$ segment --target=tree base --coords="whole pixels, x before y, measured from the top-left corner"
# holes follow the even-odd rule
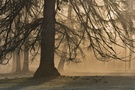
[[[39,67],[35,73],[33,77],[33,78],[37,78],[50,77],[60,76],[60,74],[56,68],[54,67],[49,68],[51,67],[48,68],[43,68]]]

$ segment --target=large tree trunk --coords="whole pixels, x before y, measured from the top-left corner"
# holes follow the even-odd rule
[[[44,0],[44,19],[42,27],[41,36],[41,53],[40,64],[37,70],[34,75],[35,78],[42,77],[54,76],[58,76],[60,75],[56,68],[55,69],[54,62],[54,51],[55,45],[54,47],[55,43],[55,0]]]

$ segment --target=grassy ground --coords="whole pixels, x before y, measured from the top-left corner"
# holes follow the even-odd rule
[[[48,78],[34,79],[30,77],[23,77],[17,78],[15,77],[11,79],[7,78],[4,78],[0,80],[0,90],[135,90],[135,76],[68,76],[52,77]]]

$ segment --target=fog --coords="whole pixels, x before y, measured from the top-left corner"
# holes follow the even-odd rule
[[[92,75],[112,75],[110,74],[115,75],[132,75],[134,73],[135,69],[135,60],[134,60],[130,62],[125,62],[118,60],[111,60],[107,62],[100,61],[96,59],[92,53],[87,54],[83,61],[79,63],[72,63],[74,62],[69,63],[65,63],[64,70],[66,73],[63,74],[73,75],[77,75],[75,74],[82,75],[87,75],[85,76],[89,75],[87,76]]]
[[[93,75],[106,74],[106,75],[123,73],[130,74],[134,73],[135,69],[135,60],[124,62],[125,61],[118,60],[107,58],[102,58],[103,60],[101,61],[96,58],[92,52],[93,51],[87,51],[86,49],[85,53],[85,57],[80,59],[81,62],[77,63],[73,62],[65,62],[64,64],[63,71],[61,71],[61,74],[66,75],[78,74],[80,75],[80,73],[84,75]],[[13,58],[12,58],[7,65],[0,65],[0,73],[11,73],[14,71],[12,70],[14,65],[13,62]],[[68,10],[68,6],[65,5],[61,11],[59,11],[59,17],[57,16],[58,19],[61,19],[65,22],[62,24],[66,24],[70,26],[69,21],[68,19],[67,22],[64,21],[68,18],[64,18],[66,17],[65,16],[68,17],[69,13],[68,15],[69,12],[67,12]],[[33,60],[29,60],[29,69],[31,72],[35,72],[38,67],[39,63],[40,56],[38,56]],[[115,49],[116,52],[118,52],[117,54],[122,57],[129,56],[128,55],[130,52],[130,50],[123,48],[123,49],[112,45]],[[107,10],[101,9],[102,15],[105,20],[109,20],[109,17],[107,16],[108,12]],[[59,64],[60,60],[60,57],[55,56],[55,67],[57,68]],[[103,1],[104,0],[95,0],[95,1],[99,6],[103,6],[105,5]],[[21,67],[22,69],[23,58],[24,60],[23,55],[20,54],[21,58],[20,64],[21,62]],[[107,26],[108,30],[113,28],[111,24],[108,24]],[[114,20],[116,17],[112,12],[111,15]],[[81,10],[80,8],[80,12],[85,13],[82,8]],[[75,26],[77,25],[74,25],[74,28],[77,29],[78,29],[78,23],[76,28]],[[72,10],[71,9],[70,14],[72,11],[72,14],[76,13]],[[117,38],[117,42],[122,43],[119,40],[119,38]],[[135,24],[133,24],[133,28],[135,25]],[[122,6],[121,4],[120,2],[120,6]],[[129,57],[126,58],[126,59],[128,58],[130,60]],[[121,28],[121,26],[118,27]],[[104,36],[106,35],[107,36],[105,33]],[[133,10],[128,10],[131,11]],[[30,55],[29,58],[31,57]],[[73,14],[72,16],[74,16]],[[3,15],[2,17],[4,17]],[[63,14],[64,12],[64,15]],[[107,60],[104,60],[105,59]]]
[[[80,60],[82,61],[78,63],[72,62],[65,62],[64,64],[63,71],[61,71],[61,74],[64,75],[81,75],[85,76],[94,75],[133,75],[135,72],[135,60],[130,61],[126,62],[119,60],[112,59],[108,58],[107,63],[106,60],[102,61],[101,61],[97,59],[96,58],[92,52],[93,51],[85,51],[85,57]],[[0,65],[0,73],[12,73],[13,64],[12,60],[14,59],[11,59],[7,65]],[[34,60],[30,60],[29,63],[29,70],[34,73],[38,67],[39,63],[39,56],[37,56]],[[123,56],[127,54],[128,53],[130,53],[127,50],[118,48],[116,46],[116,48],[119,52],[120,55]],[[60,59],[59,57],[55,56],[55,66],[57,69]],[[21,58],[21,63],[23,62],[23,58]],[[22,68],[22,65],[21,66]]]

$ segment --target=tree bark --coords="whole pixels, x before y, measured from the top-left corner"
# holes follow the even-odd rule
[[[43,14],[44,18],[42,27],[41,36],[41,51],[40,64],[37,70],[34,75],[34,78],[44,77],[53,76],[58,76],[60,75],[57,69],[55,68],[54,63],[54,56],[55,40],[55,0],[44,0],[44,10]]]

